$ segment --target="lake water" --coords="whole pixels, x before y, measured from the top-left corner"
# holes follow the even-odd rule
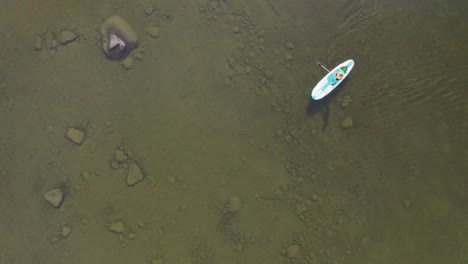
[[[219,0],[173,1],[4,1],[0,10],[1,41],[0,64],[0,263],[100,263],[251,264],[468,263],[468,227],[467,74],[468,42],[466,1],[380,1],[366,0],[344,1]],[[120,15],[138,33],[139,47],[130,54],[125,68],[120,61],[108,60],[101,49],[100,25],[112,15]],[[349,76],[333,93],[317,103],[310,100],[310,91],[326,73],[315,61],[332,68],[351,57],[357,63]],[[56,195],[47,199],[60,205],[56,208],[44,198],[51,189]],[[160,31],[156,38],[147,33]],[[75,144],[68,137],[84,142]]]

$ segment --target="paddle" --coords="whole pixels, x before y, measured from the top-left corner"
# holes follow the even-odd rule
[[[316,62],[318,66],[322,67],[324,69],[328,72],[330,72],[327,68],[317,61],[318,62]]]

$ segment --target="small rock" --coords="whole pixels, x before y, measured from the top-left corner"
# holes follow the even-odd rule
[[[132,54],[132,57],[135,59],[140,60],[140,61],[144,59],[144,57],[142,53],[140,52],[134,52],[136,53]]]
[[[272,72],[267,70],[267,71],[264,72],[264,74],[268,79],[272,79],[273,77],[273,73]]]
[[[294,50],[295,49],[295,45],[293,43],[289,42],[286,44],[286,47],[290,50]]]
[[[176,178],[173,176],[168,176],[167,178],[169,183],[172,184],[174,184],[176,182]]]
[[[289,246],[286,250],[286,253],[289,258],[296,258],[300,250],[300,246],[298,245],[293,245]]]
[[[151,260],[151,264],[162,264],[162,262],[163,264],[162,259],[158,258],[157,259],[153,259]]]
[[[116,222],[113,222],[110,226],[109,230],[111,231],[119,234],[124,232],[126,228],[124,223],[120,221]]]
[[[344,108],[348,107],[350,103],[352,100],[350,96],[344,96],[344,97],[341,103],[341,107]]]
[[[118,162],[125,162],[128,158],[128,157],[123,150],[117,149],[114,155],[115,160]]]
[[[233,213],[237,213],[242,207],[242,201],[237,197],[231,197],[228,204],[228,208],[229,212]]]
[[[71,232],[71,228],[70,228],[67,226],[62,226],[62,231],[61,233],[62,237],[67,237]]]
[[[61,31],[58,37],[59,42],[63,45],[65,45],[71,42],[72,42],[78,38],[78,35],[75,33],[71,31],[66,30],[62,30],[64,31]]]
[[[236,60],[234,58],[230,57],[227,59],[228,65],[231,66],[229,67],[233,69],[234,68],[236,64]]]
[[[411,201],[409,199],[405,199],[403,202],[403,204],[405,208],[409,208],[411,205]]]
[[[129,240],[131,240],[135,239],[137,235],[135,235],[137,234],[132,232],[130,233],[129,233],[127,237],[128,237]]]
[[[34,47],[36,51],[38,51],[42,50],[42,37],[40,35],[36,35],[34,41]]]
[[[129,186],[133,186],[141,182],[144,178],[144,176],[141,170],[137,164],[133,163],[132,163],[129,168],[129,171],[127,177],[127,185]]]
[[[240,75],[245,73],[245,68],[241,65],[237,65],[236,64],[235,69],[236,74]]]
[[[88,171],[84,171],[81,173],[81,177],[86,181],[88,181],[90,176],[90,173]]]
[[[54,130],[54,126],[50,124],[47,126],[47,131],[50,135]]]
[[[300,204],[296,206],[296,214],[299,215],[300,215],[306,211],[307,211],[307,209],[306,205],[302,204]]]
[[[240,33],[240,28],[236,26],[235,25],[232,29],[232,32],[235,33]]]
[[[143,221],[139,220],[137,222],[138,227],[143,228],[144,228],[145,224]]]
[[[352,117],[346,117],[342,122],[341,126],[342,126],[343,129],[348,129],[353,127],[353,121]]]
[[[244,154],[242,157],[241,155],[241,160],[243,163],[247,162],[248,159],[247,158]]]
[[[370,237],[369,236],[365,236],[361,238],[360,243],[361,247],[364,247],[368,245],[370,241]]]
[[[129,56],[125,58],[121,63],[123,67],[127,70],[128,70],[132,68],[133,68],[134,60],[132,57]]]
[[[312,192],[311,200],[313,201],[317,201],[318,197],[318,194],[314,192],[313,194]],[[316,178],[316,175],[313,175],[312,178]]]
[[[160,28],[155,26],[151,26],[146,29],[146,33],[151,37],[154,38],[158,38],[160,33]]]
[[[76,144],[81,145],[83,142],[85,138],[85,133],[82,131],[78,129],[74,128],[69,128],[66,134],[66,137],[70,140]]]
[[[94,153],[97,147],[95,143],[91,144],[89,147],[89,151],[90,153]]]
[[[47,47],[49,50],[53,50],[57,48],[59,44],[56,39],[55,39],[53,34],[49,32],[49,33],[46,34],[46,43]]]
[[[48,191],[44,196],[45,200],[55,207],[58,208],[60,207],[64,199],[64,195],[63,191],[59,188]]]
[[[117,161],[113,160],[112,160],[110,164],[111,168],[114,169],[119,169],[120,167],[120,165]]]
[[[210,4],[210,6],[212,10],[216,10],[218,7],[218,2],[214,1],[213,0]]]
[[[144,11],[147,16],[150,16],[153,12],[154,11],[153,7],[146,7]]]

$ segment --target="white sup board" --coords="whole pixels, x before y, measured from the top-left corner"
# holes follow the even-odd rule
[[[332,70],[324,77],[321,80],[313,89],[311,93],[311,100],[320,100],[331,92],[348,76],[352,69],[354,65],[354,60],[350,59],[342,63],[337,66]],[[343,77],[337,81],[336,77],[336,73],[342,73]]]

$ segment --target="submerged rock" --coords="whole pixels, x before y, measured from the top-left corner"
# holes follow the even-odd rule
[[[101,35],[102,47],[105,54],[108,58],[113,59],[121,59],[127,56],[131,50],[135,49],[138,45],[138,38],[136,33],[131,27],[124,19],[119,16],[113,16],[102,24],[101,29]]]
[[[136,163],[132,163],[129,168],[129,171],[127,177],[127,185],[129,186],[133,186],[140,182],[144,179],[144,175],[139,167]]]
[[[57,208],[59,208],[63,202],[64,198],[64,194],[62,190],[59,188],[51,190],[44,194],[44,199],[48,202],[53,206]]]
[[[114,222],[110,225],[109,230],[111,231],[119,234],[124,232],[126,229],[126,227],[124,223],[120,221],[116,222]]]
[[[154,38],[158,38],[160,33],[160,31],[159,27],[155,26],[151,26],[146,29],[146,33],[151,37]]]
[[[299,252],[301,248],[299,245],[294,244],[294,245],[289,246],[286,250],[286,255],[290,258],[295,258],[297,257]]]
[[[82,131],[76,128],[69,128],[67,131],[66,136],[67,138],[76,144],[81,145],[83,142],[85,138],[85,133]]]
[[[348,129],[353,127],[353,121],[352,117],[346,117],[342,122],[341,126],[342,126],[343,129]]]
[[[72,42],[78,38],[78,34],[77,34],[74,32],[66,30],[64,30],[59,33],[58,38],[59,42],[63,45],[65,45],[71,42]]]
[[[238,197],[232,196],[234,197],[231,197],[227,205],[227,208],[230,213],[237,213],[242,207],[242,202]]]

